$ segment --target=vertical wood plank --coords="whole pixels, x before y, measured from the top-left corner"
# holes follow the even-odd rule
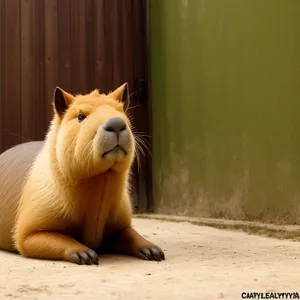
[[[65,0],[63,1],[58,1],[58,85],[65,90],[71,92],[71,11],[70,0]]]
[[[77,72],[79,72],[80,68],[78,64],[79,56],[79,52],[78,45],[79,47],[78,26],[79,19],[78,13],[79,15],[78,8],[78,0],[70,0],[70,22],[71,26],[70,29],[71,49],[70,53],[71,61],[71,66],[72,70],[71,75],[71,88],[70,92],[74,93],[78,93],[81,89],[80,84],[81,74]]]
[[[105,37],[105,0],[94,0],[93,6],[94,8],[94,12],[93,16],[94,20],[94,37],[95,35],[94,44],[93,62],[94,66],[93,68],[94,76],[94,87],[99,89],[103,92],[108,92],[110,83],[109,78],[106,73],[107,67],[106,68],[107,62],[107,49],[105,46],[106,42]]]
[[[151,70],[151,25],[150,21],[151,17],[150,2],[152,0],[145,0],[145,4],[144,8],[145,14],[145,40],[144,44],[145,48],[145,57],[144,61],[146,70],[146,74],[145,78],[147,82],[147,94],[146,115],[148,123],[148,129],[147,134],[150,136],[146,138],[149,151],[152,155],[152,137],[153,139],[152,130],[152,93]],[[153,183],[152,172],[152,156],[147,152],[147,171],[146,169],[147,175],[147,212],[153,212],[155,203],[154,204],[153,191],[153,186],[152,181]]]
[[[86,92],[89,92],[95,89],[94,82],[94,71],[93,73],[94,65],[93,59],[94,55],[94,47],[97,36],[95,36],[95,20],[93,12],[94,8],[94,1],[92,0],[84,1],[86,0],[80,0],[81,5],[85,4],[85,14],[80,16],[80,24],[85,21],[85,31],[82,36],[83,40],[83,45],[85,45],[85,50],[84,54],[86,58],[85,60],[86,66],[85,70],[86,74],[85,73],[86,81]]]
[[[20,53],[20,4],[19,0],[3,0],[3,7],[5,11],[5,15],[3,12],[2,25],[2,36],[3,40],[2,49],[2,54],[5,59],[2,60],[2,73],[3,77],[2,94],[3,124],[3,151],[17,144],[21,143],[22,139],[21,116],[21,80],[20,76],[21,72]]]
[[[121,78],[118,80],[127,81],[129,86],[129,92],[131,96],[130,101],[130,107],[128,111],[129,115],[134,119],[134,109],[136,101],[135,96],[134,75],[133,71],[134,59],[135,61],[133,49],[135,46],[135,42],[133,39],[133,34],[132,25],[135,21],[133,13],[133,4],[132,0],[129,1],[124,1],[121,3],[119,3],[120,8],[120,12],[118,12],[122,14],[122,21],[119,25],[119,37],[122,41],[122,51],[118,53],[120,64],[119,69],[123,69],[122,80]],[[138,185],[139,179],[139,171],[137,162],[137,158],[136,158],[132,169],[134,174],[131,178],[132,192],[131,196],[132,200],[132,204],[137,208],[139,207],[139,189]],[[134,121],[135,128],[137,125]],[[141,165],[140,168],[144,168]]]
[[[88,93],[87,72],[87,52],[86,54],[87,46],[87,42],[92,44],[92,40],[88,41],[86,40],[87,22],[85,18],[87,6],[86,4],[91,0],[77,0],[77,14],[78,18],[74,28],[74,35],[77,31],[77,37],[76,42],[78,43],[75,47],[78,52],[74,52],[75,56],[73,58],[75,62],[76,59],[77,77],[76,75],[77,80],[77,84],[78,92],[83,93]]]
[[[122,81],[127,81],[129,85],[130,92],[134,92],[134,76],[133,72],[134,58],[133,48],[135,47],[135,42],[133,39],[132,23],[134,22],[133,7],[132,0],[128,1],[123,1],[118,3],[120,7],[122,15],[122,21],[119,25],[120,31],[120,35],[122,42],[122,48],[120,52],[120,59],[122,63],[123,74],[122,75]]]
[[[37,54],[36,47],[34,42],[36,38],[36,33],[34,29],[35,21],[35,15],[34,11],[35,7],[35,1],[24,1],[20,0],[21,28],[21,96],[22,94],[21,104],[22,124],[21,122],[22,132],[22,143],[26,139],[30,140],[32,136],[34,138],[37,136],[31,132],[36,131],[37,123],[37,113],[36,109],[37,105],[37,99],[36,94],[38,91],[38,87],[33,85],[37,76],[37,64],[35,61]]]
[[[113,79],[113,88],[114,88],[122,84],[123,80],[125,79],[124,72],[124,64],[122,52],[124,51],[123,38],[122,34],[123,16],[124,12],[123,7],[124,1],[121,2],[113,0],[111,3],[111,8],[108,14],[109,18],[109,24],[111,24],[110,29],[112,38],[112,42],[111,51],[113,56],[112,57]],[[131,47],[131,45],[126,45],[126,47]]]
[[[52,107],[54,89],[58,84],[58,74],[59,64],[58,53],[58,0],[46,0],[44,8],[45,24],[44,45],[45,67],[44,74],[45,78],[44,89],[44,95],[43,99],[44,105],[44,120],[41,125],[45,132],[49,125],[50,122],[53,117],[53,105]],[[60,3],[65,1],[59,1]]]
[[[145,20],[146,16],[145,11],[145,0],[133,0],[133,13],[135,22],[132,23],[133,37],[135,44],[133,48],[134,61],[133,68],[133,73],[135,84],[135,90],[137,90],[139,81],[147,78],[146,66],[147,62],[145,54],[146,33]],[[138,173],[138,182],[139,204],[139,211],[147,211],[147,197],[149,186],[147,185],[149,170],[148,170],[151,160],[146,150],[144,150],[146,155],[140,155],[142,167]],[[134,120],[137,130],[144,135],[143,139],[147,141],[145,146],[148,146],[148,138],[145,136],[149,134],[149,123],[147,109],[147,99],[139,99],[135,96]]]
[[[80,62],[81,58],[79,56],[79,17],[78,0],[71,0],[70,3],[70,16],[71,28],[70,32],[71,44],[71,53],[70,51],[71,59],[71,65],[72,69],[71,76],[71,92],[74,93],[78,93],[82,90],[81,83],[82,74],[80,72]]]
[[[86,78],[85,73],[86,75],[85,54],[85,45],[81,44],[84,39],[83,37],[85,30],[85,23],[82,19],[82,14],[85,14],[85,7],[84,3],[79,0],[73,0],[69,3],[71,3],[71,64],[72,68],[71,79],[71,89],[72,93],[85,93],[86,88],[87,84]]]
[[[114,24],[115,19],[113,18],[116,17],[113,13],[113,5],[115,0],[111,1],[104,0],[104,46],[105,50],[104,50],[106,55],[105,58],[105,64],[104,73],[107,78],[105,89],[106,93],[114,89],[115,88],[114,84],[113,55],[113,30],[112,26],[116,26]]]
[[[43,83],[41,65],[41,47],[43,46],[43,42],[41,39],[41,35],[42,25],[40,19],[42,1],[37,0],[31,1],[22,0],[21,3],[21,78],[22,100],[22,134],[23,142],[30,140],[38,140],[40,135],[39,128],[40,130],[40,107],[42,94],[41,93],[41,87]]]
[[[35,9],[37,33],[38,49],[37,53],[38,53],[37,61],[38,61],[39,85],[39,91],[37,97],[38,97],[37,104],[38,102],[37,110],[38,114],[37,121],[37,133],[36,140],[44,140],[47,130],[47,124],[45,115],[46,111],[45,104],[46,99],[45,90],[45,45],[44,41],[45,31],[45,16],[47,14],[44,8],[45,3],[49,1],[34,0],[36,1],[36,5]]]

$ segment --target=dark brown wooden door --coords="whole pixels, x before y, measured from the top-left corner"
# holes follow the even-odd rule
[[[43,139],[52,117],[52,108],[51,104],[54,87],[58,85],[71,93],[86,93],[96,88],[104,92],[112,90],[123,83],[128,82],[131,95],[130,106],[134,124],[138,132],[149,135],[149,104],[147,94],[148,71],[147,44],[147,27],[146,0],[4,0],[0,0],[0,11],[1,15],[0,26],[0,65],[1,71],[0,84],[0,112],[1,116],[0,129],[0,148],[1,152],[17,144],[28,141]],[[134,205],[141,211],[147,210],[151,193],[150,156],[146,151],[146,157],[141,157],[141,165],[139,170],[134,166],[133,190],[132,195]],[[144,136],[147,143],[149,138]]]

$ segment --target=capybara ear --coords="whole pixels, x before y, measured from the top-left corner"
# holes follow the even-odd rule
[[[128,84],[127,82],[122,85],[109,94],[108,96],[115,99],[116,100],[120,102],[127,102],[129,98],[129,91]]]
[[[54,108],[56,113],[61,117],[68,108],[71,103],[73,103],[74,99],[74,96],[66,92],[59,87],[56,87],[54,93]]]

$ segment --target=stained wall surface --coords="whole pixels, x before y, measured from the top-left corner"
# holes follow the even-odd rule
[[[156,212],[195,216],[204,216],[267,221],[279,223],[300,223],[300,183],[300,1],[296,0],[229,0],[225,1],[215,0],[151,0],[151,7],[153,139],[153,187]]]

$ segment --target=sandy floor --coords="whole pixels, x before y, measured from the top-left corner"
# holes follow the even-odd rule
[[[128,300],[159,299],[241,299],[241,292],[265,292],[269,291],[284,292],[300,292],[300,250],[299,243],[256,236],[251,236],[244,233],[227,231],[183,223],[176,223],[142,219],[136,219],[134,223],[136,228],[148,238],[162,247],[165,251],[168,260],[159,263],[145,261],[123,256],[109,256],[101,257],[99,266],[79,266],[63,262],[55,262],[26,259],[19,256],[1,252],[0,257],[1,268],[0,277],[0,299],[102,299],[124,299]]]

